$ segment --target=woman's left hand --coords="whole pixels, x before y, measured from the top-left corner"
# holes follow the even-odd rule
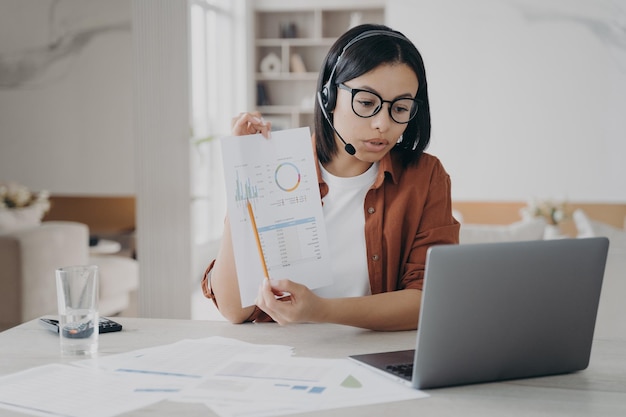
[[[264,120],[261,114],[257,111],[242,113],[232,119],[232,133],[234,136],[247,135],[258,133],[262,134],[265,138],[270,139],[271,123]]]
[[[313,293],[310,289],[303,285],[287,280],[267,280],[266,278],[261,286],[256,303],[258,307],[270,316],[273,320],[281,325],[285,325],[291,323],[314,322],[320,320],[320,316],[322,303],[322,299]]]

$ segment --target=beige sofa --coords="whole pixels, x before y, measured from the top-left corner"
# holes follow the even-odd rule
[[[101,315],[108,316],[117,314],[129,306],[131,292],[138,288],[139,275],[137,261],[131,258],[113,255],[90,255],[89,246],[89,230],[86,224],[66,221],[46,221],[37,226],[6,232],[0,232],[0,330],[8,328],[40,316],[57,312],[55,279],[54,272],[57,267],[84,264],[95,264],[99,266],[100,278],[99,297],[99,310]]]

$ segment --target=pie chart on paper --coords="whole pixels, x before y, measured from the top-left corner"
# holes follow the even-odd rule
[[[301,180],[301,176],[300,171],[296,165],[290,162],[284,162],[277,166],[274,175],[275,182],[278,187],[282,190],[286,192],[291,192],[296,190],[300,184]]]

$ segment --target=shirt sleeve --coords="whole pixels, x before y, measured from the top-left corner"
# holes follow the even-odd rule
[[[434,168],[428,188],[428,194],[422,211],[418,229],[416,233],[398,284],[399,289],[423,289],[425,268],[427,251],[432,245],[449,244],[458,244],[460,224],[452,215],[451,188],[451,179],[439,162]]]
[[[215,263],[214,259],[209,265],[206,270],[203,276],[201,283],[201,288],[203,293],[206,298],[211,299],[218,310],[219,310],[219,306],[211,287],[211,274]],[[272,322],[273,320],[264,312],[256,306],[252,314],[246,321],[249,322]]]

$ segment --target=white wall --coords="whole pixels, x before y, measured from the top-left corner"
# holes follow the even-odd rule
[[[409,35],[424,54],[429,80],[433,122],[433,140],[429,151],[440,156],[453,179],[453,198],[463,200],[520,200],[551,197],[585,201],[626,201],[626,118],[621,115],[626,109],[626,34],[622,23],[626,18],[626,0],[472,0],[388,0],[387,23]],[[126,195],[135,193],[133,135],[130,0],[3,0],[0,4],[0,180],[16,180],[31,187],[66,194]],[[8,85],[15,63],[35,62],[33,77],[16,85]],[[54,55],[42,53],[52,42],[82,33],[94,34]]]
[[[135,193],[134,172],[131,53],[132,48],[130,0],[42,0],[1,0],[0,5],[0,180],[15,180],[35,190],[44,189],[56,194],[130,195]]]
[[[427,70],[433,126],[432,146],[428,150],[442,159],[453,180],[453,197],[458,200],[507,200],[522,201],[532,198],[566,198],[573,201],[626,202],[626,33],[626,1],[594,0],[388,0],[387,23],[411,38],[423,54]]]

